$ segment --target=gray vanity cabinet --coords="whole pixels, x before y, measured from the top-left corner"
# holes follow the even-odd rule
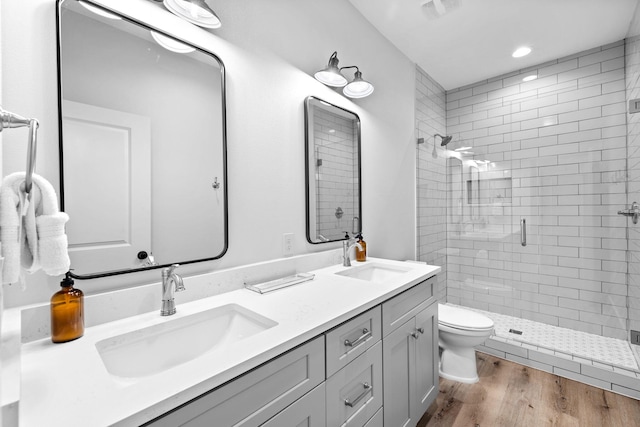
[[[198,426],[275,427],[387,427],[414,426],[436,397],[438,389],[438,371],[437,304],[433,292],[435,276],[372,308],[361,313],[304,344],[277,357],[230,382],[183,405],[146,425],[155,427]]]
[[[433,295],[434,277],[382,304],[384,333],[383,344],[384,426],[403,427],[414,427],[437,396],[439,375],[437,371],[438,343],[437,314],[437,302]]]

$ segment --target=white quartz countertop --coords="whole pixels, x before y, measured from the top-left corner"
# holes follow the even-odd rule
[[[22,344],[21,373],[20,425],[26,427],[140,425],[226,382],[368,309],[373,307],[439,272],[440,267],[423,264],[375,259],[369,259],[365,264],[374,263],[399,266],[408,271],[381,284],[333,274],[349,268],[361,267],[363,263],[354,262],[352,267],[332,266],[313,271],[315,280],[264,294],[241,289],[187,303],[177,304],[177,314],[162,318],[158,312],[151,312],[87,328],[82,338],[63,344],[53,344],[49,338]],[[226,304],[237,304],[277,322],[276,326],[234,343],[216,348],[192,360],[154,375],[131,379],[113,376],[106,369],[96,348],[96,343],[106,338],[176,319]]]

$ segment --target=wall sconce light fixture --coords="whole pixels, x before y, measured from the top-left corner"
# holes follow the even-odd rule
[[[207,4],[204,0],[155,0],[158,1],[163,1],[164,6],[171,12],[180,17],[196,25],[207,28],[221,28],[221,21],[212,9]]]
[[[374,86],[370,83],[362,78],[362,74],[357,66],[338,67],[339,61],[337,57],[337,52],[333,52],[329,59],[327,67],[315,73],[314,78],[324,84],[333,87],[343,87],[343,94],[348,97],[353,98],[363,98],[374,92]],[[353,79],[350,83],[341,72],[341,70],[355,67],[356,71]]]

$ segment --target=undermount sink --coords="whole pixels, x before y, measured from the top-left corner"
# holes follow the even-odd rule
[[[192,360],[212,350],[244,339],[277,325],[274,321],[236,304],[229,304],[190,315],[180,317],[155,325],[102,340],[95,344],[108,372],[115,376],[127,378],[136,378],[155,374]]]
[[[367,264],[360,266],[355,266],[349,269],[344,270],[334,273],[336,274],[362,280],[379,283],[383,283],[389,280],[391,280],[409,271],[409,268],[405,268],[373,263],[375,264]]]

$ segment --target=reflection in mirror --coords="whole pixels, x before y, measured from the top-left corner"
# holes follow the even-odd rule
[[[360,119],[355,113],[313,97],[308,97],[305,101],[306,169],[306,191],[307,241],[315,244],[343,240],[346,231],[352,236],[362,231],[360,156]]]
[[[476,156],[471,152],[463,153],[451,151],[447,151],[447,162],[448,184],[452,190],[449,199],[449,220],[452,225],[452,232],[459,236],[474,238],[480,237],[494,239],[502,239],[511,233],[510,215],[512,202],[512,180],[510,170],[507,162],[494,162],[487,160],[485,155]]]
[[[93,13],[74,0],[60,0],[58,9],[61,152],[61,204],[71,218],[66,228],[74,278],[91,278],[161,267],[174,263],[182,264],[218,258],[227,250],[227,210],[224,67],[218,58],[189,44],[119,16],[111,11],[109,16]],[[169,13],[159,8],[158,13]]]

